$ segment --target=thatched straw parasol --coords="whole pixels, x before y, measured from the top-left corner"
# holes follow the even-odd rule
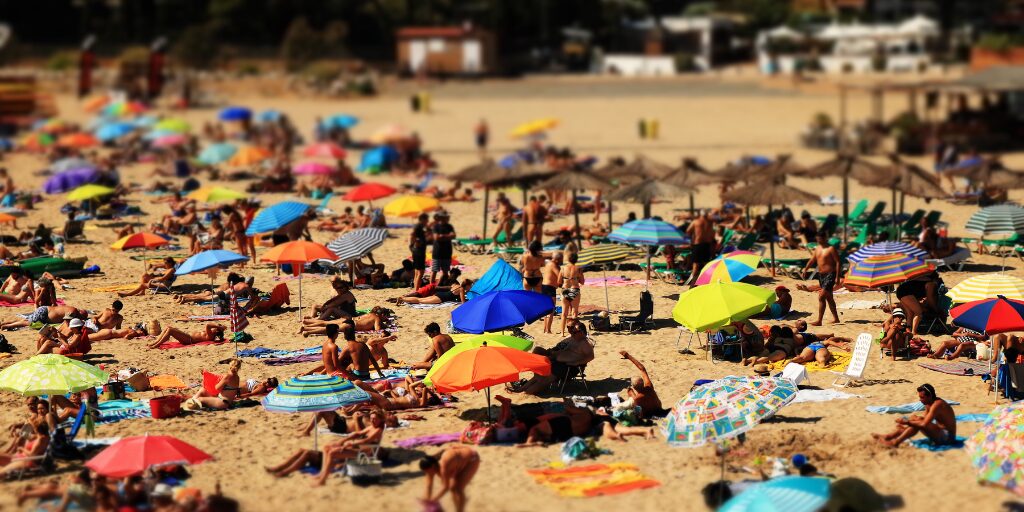
[[[820,197],[814,194],[806,192],[784,184],[779,184],[769,181],[760,181],[728,192],[724,195],[724,199],[748,206],[767,206],[770,214],[773,205],[781,205],[799,202],[820,202]],[[775,276],[775,259],[774,224],[769,223],[771,268],[772,275]]]
[[[481,238],[486,237],[487,231],[487,225],[489,194],[490,187],[488,182],[502,179],[512,172],[508,169],[501,166],[491,158],[485,158],[480,163],[472,165],[461,170],[449,178],[454,181],[460,181],[482,183],[484,187],[483,210],[483,225],[481,233]]]
[[[942,198],[948,195],[942,188],[938,178],[933,174],[914,164],[904,161],[896,154],[889,155],[891,165],[875,175],[859,180],[866,185],[891,189],[893,205],[893,226],[897,225],[897,214],[896,195],[898,191],[903,198],[907,195],[928,199]],[[903,208],[901,203],[899,211],[903,212]]]
[[[581,239],[577,199],[577,191],[584,190],[611,191],[614,188],[611,183],[590,173],[576,170],[563,171],[558,172],[553,176],[536,185],[535,188],[544,189],[567,190],[571,191],[577,236],[578,241]]]
[[[834,159],[815,165],[807,170],[801,175],[812,178],[822,178],[828,176],[840,176],[843,180],[843,187],[842,191],[843,199],[843,242],[847,241],[847,227],[849,223],[849,181],[851,177],[859,181],[873,177],[883,173],[884,169],[880,166],[858,157],[851,153],[838,153]]]
[[[609,196],[609,201],[623,201],[643,204],[643,218],[651,218],[651,203],[657,198],[677,198],[692,194],[695,191],[691,188],[677,186],[653,179],[649,179],[617,190]]]
[[[695,189],[700,186],[720,181],[718,177],[699,164],[696,159],[684,157],[680,167],[661,180],[665,183],[681,187]],[[691,217],[695,213],[694,197],[695,191],[689,193],[689,206]]]

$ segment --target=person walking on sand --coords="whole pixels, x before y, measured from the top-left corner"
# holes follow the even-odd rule
[[[584,282],[584,274],[576,264],[578,260],[578,253],[571,253],[568,257],[568,263],[560,272],[560,284],[562,288],[563,305],[561,335],[564,337],[567,323],[570,319],[575,320],[578,316],[578,312],[581,299],[581,287]]]
[[[709,214],[709,210],[704,210],[700,216],[693,220],[687,230],[687,235],[689,235],[692,241],[692,268],[691,275],[687,282],[688,284],[697,278],[701,268],[712,259],[714,250],[715,242],[714,226]]]
[[[920,432],[930,439],[934,445],[950,445],[955,443],[957,438],[956,420],[954,411],[946,401],[936,396],[936,392],[933,386],[926,383],[917,388],[918,395],[921,402],[925,407],[925,415],[902,416],[896,419],[896,429],[888,434],[871,434],[874,438],[886,446],[896,448],[903,442]]]
[[[502,193],[497,200],[497,210],[495,216],[495,221],[497,226],[492,236],[492,245],[496,248],[499,244],[499,236],[503,233],[505,234],[504,245],[512,246],[512,226],[514,219],[513,217],[515,209],[507,197]]]
[[[542,242],[544,221],[547,214],[547,210],[539,201],[536,196],[531,196],[522,210],[522,218],[524,226],[523,230],[525,243],[529,246],[530,243],[535,240]]]
[[[425,213],[421,213],[418,217],[417,222],[410,235],[409,246],[414,274],[412,282],[412,288],[416,288],[421,287],[426,267],[426,256],[428,239],[429,221],[429,216]]]
[[[808,324],[821,327],[825,311],[826,304],[833,317],[833,323],[840,323],[833,291],[838,281],[840,264],[838,253],[835,248],[828,244],[828,238],[826,233],[820,231],[817,235],[817,247],[802,272],[802,278],[806,279],[807,271],[816,264],[818,271],[817,277],[821,288],[818,292],[818,300],[819,304],[817,320]]]
[[[474,128],[474,136],[477,149],[481,157],[486,156],[489,139],[489,127],[487,122],[485,119],[481,118]]]
[[[437,506],[439,501],[446,493],[451,492],[452,498],[456,512],[464,512],[467,502],[466,489],[478,470],[481,462],[479,454],[473,449],[467,446],[456,445],[447,447],[443,452],[433,456],[426,456],[420,461],[419,466],[426,476],[426,494],[423,502]],[[436,495],[432,494],[435,476],[440,480],[441,488]]]

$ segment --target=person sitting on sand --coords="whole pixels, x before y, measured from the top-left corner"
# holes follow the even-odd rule
[[[373,358],[367,345],[356,338],[354,325],[351,321],[342,328],[342,333],[346,342],[338,357],[341,372],[346,378],[353,379],[370,380],[370,365],[376,370],[378,376],[384,376],[375,358]]]
[[[548,389],[552,384],[560,379],[571,377],[570,371],[585,366],[594,359],[594,348],[589,339],[586,328],[581,322],[574,320],[567,326],[569,337],[564,339],[550,349],[535,347],[532,353],[547,356],[551,364],[551,372],[548,376],[535,375],[528,381],[506,386],[511,391],[517,391],[529,394],[537,395]]]
[[[56,288],[52,279],[46,277],[42,277],[36,281],[36,286],[34,303],[37,308],[40,307],[56,306],[57,304]]]
[[[120,329],[124,319],[121,313],[124,304],[119,300],[112,301],[111,307],[105,309],[98,314],[91,317],[93,323],[97,328],[114,329]]]
[[[473,280],[467,279],[460,284],[453,284],[449,287],[441,286],[433,286],[431,294],[423,297],[405,296],[395,299],[395,304],[440,304],[450,302],[462,303],[466,301],[466,294],[471,288],[473,284]],[[428,285],[423,288],[432,287]]]
[[[202,388],[188,400],[201,408],[206,408],[220,410],[226,410],[230,408],[235,400],[241,398],[242,389],[240,385],[241,382],[239,372],[243,362],[239,359],[231,359],[228,368],[228,373],[221,377],[214,386],[217,395],[210,394],[206,389]]]
[[[892,360],[895,361],[897,352],[905,349],[913,336],[905,322],[906,319],[902,309],[895,309],[889,320],[889,325],[880,341],[880,346],[883,351],[888,350],[891,354]]]
[[[431,456],[429,455],[420,460],[419,467],[426,477],[426,488],[423,502],[432,504],[440,510],[438,503],[446,493],[451,492],[452,498],[456,512],[465,512],[467,500],[466,489],[479,469],[481,460],[477,451],[467,446],[457,445],[447,446],[442,452]],[[436,495],[432,492],[435,476],[441,482],[441,488]]]
[[[446,352],[455,346],[455,342],[450,335],[442,333],[439,325],[435,321],[425,326],[424,332],[430,339],[430,347],[420,362],[414,363],[409,369],[430,369],[435,361]]]
[[[397,340],[397,336],[390,334],[386,329],[382,335],[374,338],[368,338],[365,342],[369,349],[372,357],[382,369],[388,369],[391,363],[388,352],[385,346],[388,342]]]
[[[652,381],[644,365],[633,357],[627,351],[623,350],[619,354],[634,365],[641,374],[632,379],[630,385],[625,391],[627,398],[623,405],[625,407],[640,407],[640,417],[647,418],[663,416],[666,411],[662,408],[662,403],[655,389]]]
[[[226,329],[224,326],[217,324],[207,324],[202,332],[197,332],[189,333],[173,327],[168,327],[161,332],[152,334],[157,334],[157,339],[147,346],[151,349],[158,348],[172,338],[184,345],[189,345],[206,342],[223,342]]]
[[[955,414],[952,408],[945,400],[938,397],[933,386],[926,383],[917,388],[918,396],[922,404],[926,407],[924,415],[903,416],[894,420],[897,426],[895,430],[888,434],[873,434],[872,436],[884,445],[893,448],[898,447],[901,443],[917,434],[922,433],[931,440],[934,445],[940,446],[954,444],[957,439],[957,428]]]
[[[86,354],[91,351],[90,330],[83,320],[74,317],[68,322],[69,334],[65,335],[61,334],[58,329],[52,329],[47,326],[40,330],[40,338],[44,340],[38,345],[37,355],[53,353],[62,355],[73,354]]]
[[[938,291],[943,282],[935,271],[901,282],[896,288],[895,295],[907,317],[907,321],[910,325],[912,334],[917,333],[921,321],[926,313],[934,315],[939,314],[939,303]]]
[[[118,297],[139,296],[144,295],[147,290],[157,285],[169,286],[173,283],[175,278],[176,262],[172,257],[167,257],[159,263],[153,263],[148,266],[147,271],[143,273],[138,287],[132,290],[123,292],[117,292]]]
[[[280,478],[300,470],[308,465],[321,470],[314,486],[322,485],[334,470],[336,465],[344,464],[348,459],[355,458],[361,453],[372,455],[381,442],[385,430],[384,415],[382,411],[376,410],[370,413],[370,426],[354,432],[342,439],[324,446],[322,452],[318,451],[302,449],[298,451],[279,465],[265,468],[266,471],[275,477]]]
[[[20,304],[34,300],[34,291],[32,279],[19,267],[13,267],[9,275],[0,286],[0,302],[11,304]]]
[[[230,290],[233,290],[237,298],[249,297],[251,289],[250,283],[242,276],[234,272],[230,272],[226,278],[226,282],[213,290],[208,290],[195,294],[177,294],[173,295],[173,300],[179,304],[198,303],[213,301],[217,299],[219,293],[226,293]]]
[[[311,316],[305,318],[315,318],[321,320],[332,320],[340,318],[353,318],[356,314],[356,304],[357,300],[351,290],[351,284],[347,281],[335,275],[330,284],[336,294],[321,305],[314,306]]]
[[[786,317],[792,309],[792,296],[789,289],[782,285],[780,285],[775,288],[776,300],[766,311],[769,318],[776,319],[781,319]]]
[[[937,349],[927,357],[935,359],[940,358],[948,351],[951,352],[944,357],[947,360],[955,359],[961,356],[964,351],[969,350],[974,350],[977,343],[988,340],[988,336],[982,333],[963,327],[959,327],[952,335],[952,339],[946,340],[940,343]]]
[[[47,452],[50,440],[48,425],[44,422],[39,422],[34,429],[32,438],[28,440],[18,452],[12,455],[4,454],[0,454],[0,477],[6,477],[20,471],[32,468],[39,464],[42,456]]]
[[[341,329],[338,324],[329,324],[324,327],[324,332],[326,338],[322,345],[321,352],[321,364],[318,366],[300,375],[311,375],[315,373],[320,373],[328,375],[339,375],[341,367],[338,359],[339,349],[336,341]]]

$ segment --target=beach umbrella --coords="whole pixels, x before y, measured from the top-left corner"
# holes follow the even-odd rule
[[[690,189],[695,191],[688,193],[689,199],[689,209],[692,217],[695,213],[695,206],[694,195],[697,187],[718,182],[720,179],[698,163],[696,159],[684,157],[681,166],[670,174],[664,177],[661,181],[668,184]]]
[[[291,201],[283,201],[260,211],[254,218],[247,229],[245,235],[252,236],[276,230],[302,217],[313,206],[303,203]]]
[[[302,269],[305,264],[320,259],[333,260],[337,259],[337,255],[321,244],[313,242],[298,240],[278,245],[266,252],[260,260],[273,262],[278,265],[287,264],[291,266],[293,274],[298,276],[298,316],[301,323],[302,317]]]
[[[26,135],[19,140],[19,144],[27,149],[34,151],[40,151],[54,144],[55,140],[53,136],[49,134],[40,132],[34,132]]]
[[[175,271],[175,275],[184,275],[192,273],[201,272],[216,267],[227,266],[238,263],[243,263],[247,261],[247,257],[231,251],[225,250],[207,250],[192,256],[185,260]]]
[[[350,381],[334,375],[308,375],[289,378],[260,401],[266,411],[284,413],[312,413],[332,411],[345,407],[371,401],[369,394],[362,389],[353,385]],[[314,450],[317,450],[317,429],[314,429]]]
[[[608,235],[611,241],[629,244],[649,246],[674,245],[683,245],[690,241],[672,224],[657,219],[643,219],[626,223]],[[646,279],[650,281],[651,261],[651,251],[647,250],[647,258]],[[607,300],[607,281],[605,284]]]
[[[337,256],[328,263],[335,265],[364,257],[375,249],[383,245],[388,233],[387,229],[381,228],[362,228],[347,232],[325,246]]]
[[[978,300],[959,305],[949,310],[954,324],[966,328],[991,335],[1015,331],[1024,330],[1024,301],[999,296],[995,298]]]
[[[720,508],[718,512],[818,512],[828,502],[831,492],[828,478],[795,476],[782,476],[754,484],[729,500]]]
[[[481,160],[481,162],[462,169],[450,177],[450,180],[455,181],[476,182],[484,184],[483,213],[483,225],[480,237],[486,237],[488,224],[489,191],[490,187],[487,182],[493,180],[498,180],[512,172],[509,169],[500,165],[493,159],[488,157]]]
[[[776,300],[776,296],[773,290],[739,282],[716,282],[706,285],[694,287],[682,293],[672,311],[673,319],[694,333],[718,329],[736,321],[741,321],[761,312]]]
[[[109,117],[122,117],[140,114],[146,111],[147,107],[142,103],[135,101],[116,101],[108,104],[100,110],[100,114]]]
[[[141,128],[152,128],[159,120],[158,118],[152,115],[138,115],[130,121],[134,125]]]
[[[510,136],[514,138],[533,137],[544,133],[551,130],[559,125],[559,120],[554,118],[541,118],[524,123],[517,126],[510,132]]]
[[[1005,236],[1024,233],[1024,208],[1014,205],[1005,204],[985,207],[972,214],[965,227],[967,232],[985,237],[994,235]]]
[[[551,369],[548,357],[504,346],[495,346],[484,343],[480,346],[461,351],[450,358],[446,363],[438,367],[436,361],[432,371],[432,384],[439,392],[446,393],[461,391],[474,391],[485,390],[488,409],[488,419],[490,419],[490,387],[518,380],[522,372],[532,372],[538,375],[550,375]]]
[[[227,161],[236,153],[238,148],[234,144],[226,143],[215,143],[207,146],[201,151],[197,158],[200,163],[208,165],[215,165]]]
[[[643,219],[651,218],[651,204],[657,199],[670,199],[688,196],[695,191],[691,188],[686,188],[667,183],[657,179],[649,179],[618,189],[608,197],[608,201],[620,201],[643,204]]]
[[[423,380],[424,385],[433,386],[432,378],[434,373],[442,367],[451,359],[461,352],[481,347],[485,345],[493,347],[505,347],[523,351],[530,351],[534,345],[532,341],[513,336],[494,333],[476,334],[456,334],[452,335],[455,346],[447,351],[435,360],[431,368]]]
[[[16,363],[0,371],[0,390],[12,392],[27,396],[54,395],[78,392],[106,384],[109,379],[109,374],[92,365],[57,354],[42,354]]]
[[[969,277],[952,288],[946,294],[953,303],[963,303],[1002,296],[1009,299],[1024,300],[1024,279],[1004,274],[993,273]]]
[[[37,130],[52,134],[57,134],[69,131],[73,129],[73,125],[69,122],[65,120],[56,118],[51,118],[42,120],[35,125],[34,124],[32,130]]]
[[[130,123],[118,122],[110,122],[100,125],[94,132],[95,137],[101,141],[106,142],[118,139],[134,131],[136,127]]]
[[[550,178],[536,185],[536,188],[546,190],[557,190],[570,191],[572,195],[574,217],[577,241],[581,243],[582,237],[579,219],[579,206],[577,202],[577,191],[582,190],[593,190],[608,191],[612,189],[611,183],[590,173],[576,170],[560,171]]]
[[[929,253],[921,249],[914,245],[904,242],[883,241],[875,243],[862,247],[848,256],[848,262],[855,263],[861,261],[869,257],[874,256],[897,254],[901,254],[913,257],[923,261],[929,258]]]
[[[257,116],[257,121],[261,123],[267,123],[276,122],[282,118],[282,112],[274,109],[269,109],[260,112]]]
[[[522,290],[499,290],[486,293],[470,300],[455,308],[451,314],[453,325],[458,331],[479,334],[486,332],[500,331],[524,325],[546,316],[552,311],[554,306],[550,297],[540,293]]]
[[[249,120],[252,116],[252,111],[248,108],[237,106],[231,106],[223,109],[218,113],[218,120],[232,122]]]
[[[979,481],[988,484],[1002,487],[1020,496],[1024,496],[1024,401],[1019,401],[996,407],[988,416],[980,428],[966,441],[965,445]]]
[[[735,251],[716,258],[706,264],[700,271],[694,285],[704,285],[716,282],[737,282],[755,272],[760,261],[760,255],[747,251]]]
[[[202,187],[187,194],[187,198],[206,203],[223,202],[231,202],[241,199],[245,199],[249,196],[245,193],[223,187],[218,186],[214,187]]]
[[[183,135],[181,132],[172,131],[168,130],[150,130],[143,135],[143,138],[148,141],[152,142],[163,137]]]
[[[869,288],[878,288],[895,285],[905,281],[934,271],[934,266],[917,258],[900,253],[893,253],[867,257],[857,262],[852,263],[845,277],[845,284]]]
[[[93,183],[99,179],[100,174],[95,168],[89,167],[83,167],[65,171],[55,174],[47,179],[43,186],[43,190],[48,194],[54,194],[67,192],[78,188],[87,184]]]
[[[189,444],[171,436],[153,436],[147,435],[122,438],[109,446],[85,463],[85,466],[100,474],[110,478],[123,478],[141,474],[150,469],[169,466],[194,465],[214,459],[212,456]]]
[[[378,144],[384,144],[401,141],[411,137],[411,133],[403,126],[395,124],[390,124],[384,126],[372,133],[368,139],[371,143]]]
[[[321,122],[321,126],[327,129],[331,129],[335,128],[342,129],[350,129],[355,126],[360,122],[359,118],[348,114],[339,114],[328,117]]]
[[[261,147],[251,146],[245,146],[239,148],[226,162],[227,166],[238,167],[245,167],[257,165],[272,157],[272,153],[268,150]]]
[[[155,130],[180,133],[188,133],[191,129],[189,123],[179,118],[169,118],[158,121],[153,127]]]
[[[635,248],[623,245],[615,244],[600,244],[583,248],[578,253],[578,265],[583,266],[587,266],[607,264],[643,256],[643,252]]]
[[[108,104],[110,103],[110,98],[107,94],[102,94],[87,98],[82,102],[82,107],[85,112],[93,113],[97,112]]]
[[[332,142],[323,142],[319,143],[313,144],[304,148],[302,154],[307,157],[316,158],[329,158],[339,160],[345,158],[347,153],[342,147]]]
[[[59,137],[56,142],[58,146],[73,148],[83,148],[96,146],[100,144],[100,141],[92,135],[87,133],[74,133]]]
[[[327,175],[337,171],[335,166],[313,161],[303,161],[294,166],[292,170],[293,174],[302,175]]]
[[[908,195],[927,199],[944,198],[948,195],[942,188],[938,178],[933,174],[912,163],[904,162],[898,155],[892,154],[888,156],[892,164],[881,172],[860,180],[864,185],[888,188],[892,193],[892,225],[896,228],[898,219],[897,212],[897,192],[903,197]],[[902,211],[902,205],[898,210]]]
[[[397,162],[400,156],[396,149],[387,145],[381,145],[368,150],[364,152],[361,158],[360,164],[357,169],[360,172],[367,172],[374,174],[390,168],[393,163]]]
[[[739,203],[748,206],[766,206],[770,215],[773,205],[789,205],[802,202],[809,203],[816,203],[820,201],[819,196],[782,184],[771,181],[755,183],[723,193],[723,200]],[[771,268],[773,278],[776,272],[775,259],[775,240],[774,223],[769,222],[771,232],[769,233]]]
[[[175,133],[174,134],[164,135],[154,139],[151,143],[153,147],[163,148],[184,145],[188,143],[188,139],[185,134]]]
[[[436,210],[440,208],[440,203],[437,199],[430,197],[415,195],[401,197],[391,201],[384,208],[384,212],[386,216],[395,217],[416,217],[422,213]]]
[[[114,193],[115,189],[108,187],[89,183],[78,187],[72,190],[67,194],[66,199],[69,201],[82,201],[91,200]]]
[[[149,249],[168,244],[169,240],[159,235],[147,232],[138,232],[126,236],[111,244],[111,249],[122,251],[137,248],[143,248],[143,256],[142,260],[144,268],[146,264],[145,252]]]
[[[885,171],[882,167],[861,158],[854,153],[840,152],[831,160],[817,164],[806,170],[801,176],[813,178],[823,178],[827,176],[837,176],[842,177],[843,183],[842,193],[843,203],[843,242],[847,241],[847,232],[845,227],[849,225],[849,183],[850,177],[858,181],[870,178]]]
[[[385,184],[369,182],[361,184],[351,189],[341,197],[344,200],[353,202],[362,201],[366,201],[370,202],[372,208],[372,200],[388,197],[398,191],[396,189]]]
[[[77,157],[62,158],[50,165],[50,170],[55,173],[61,173],[67,171],[86,168],[92,169],[96,169],[96,165],[89,160]]]

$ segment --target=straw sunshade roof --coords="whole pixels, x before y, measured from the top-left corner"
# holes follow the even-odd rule
[[[509,174],[509,170],[499,165],[492,158],[487,158],[478,163],[465,168],[450,177],[451,180],[455,180],[469,182],[485,182],[501,178]]]
[[[684,158],[681,167],[677,169],[664,178],[663,182],[680,187],[693,187],[713,183],[720,181],[719,177],[709,171],[698,163],[695,159],[689,158]]]
[[[959,166],[943,171],[947,175],[966,178],[973,181],[984,182],[988,181],[988,178],[993,172],[1006,169],[998,157],[981,158],[974,164]]]
[[[748,180],[756,176],[762,170],[767,166],[765,165],[756,163],[749,157],[745,156],[736,161],[730,161],[723,167],[717,170],[713,174],[721,181],[731,181],[731,182]]]
[[[551,177],[557,172],[545,166],[517,163],[512,169],[508,169],[505,174],[495,178],[483,181],[486,185],[494,187],[515,186],[522,186],[526,188],[530,187],[539,182]]]
[[[807,169],[801,176],[812,178],[821,178],[829,176],[847,176],[859,181],[867,179],[873,179],[887,171],[884,167],[863,159],[852,153],[839,153],[832,159],[813,166]]]
[[[573,170],[559,172],[535,186],[535,188],[540,189],[582,190],[597,190],[606,191],[610,190],[614,187],[607,181],[590,173]]]
[[[647,204],[659,199],[667,199],[687,196],[695,191],[691,188],[682,187],[666,183],[660,180],[649,179],[632,185],[621,188],[610,195],[608,200],[641,203]]]
[[[751,179],[774,179],[783,178],[789,176],[801,176],[806,173],[808,169],[794,160],[790,154],[779,154],[773,162],[765,166],[759,166],[752,171]]]
[[[594,171],[594,174],[608,180],[633,183],[643,180],[652,179],[662,179],[675,172],[672,167],[643,155],[638,155],[634,160],[625,164],[621,159],[617,159]]]
[[[910,196],[924,198],[941,198],[949,195],[942,189],[937,177],[914,164],[903,161],[894,155],[890,157],[893,162],[892,166],[877,174],[859,181],[866,185],[893,189]]]
[[[749,206],[772,205],[780,205],[798,202],[810,203],[820,201],[820,196],[783,184],[774,184],[770,181],[760,181],[756,183],[729,191],[724,195],[724,199]]]

